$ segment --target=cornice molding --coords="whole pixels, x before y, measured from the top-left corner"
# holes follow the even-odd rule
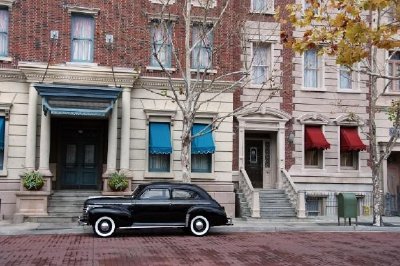
[[[298,120],[300,124],[312,124],[325,125],[329,124],[330,120],[329,118],[321,114],[316,113],[312,113],[310,114],[306,114],[301,116],[296,120]]]
[[[132,87],[140,73],[134,69],[126,68],[121,68],[115,67],[113,72],[111,67],[68,65],[51,65],[46,71],[47,63],[40,63],[20,62],[18,66],[20,70],[25,74],[27,82],[33,82],[37,83],[43,81],[47,83],[65,83],[70,84],[93,85],[98,85],[124,87]],[[44,80],[43,77],[46,72]],[[115,77],[115,83],[113,82]]]
[[[334,121],[337,125],[350,126],[361,126],[365,124],[365,121],[355,114],[346,114],[344,115],[338,116]]]
[[[141,76],[138,80],[135,85],[135,87],[149,88],[150,89],[157,90],[161,90],[170,89],[170,84],[168,78],[148,77]],[[228,89],[228,88],[233,86],[235,82],[212,82],[212,91],[207,91],[207,93],[213,93],[220,92],[226,89],[226,93],[232,93],[235,89],[236,88],[232,88]],[[184,88],[184,80],[180,79],[176,79],[174,78],[172,79],[171,79],[173,84],[174,84],[176,90],[178,90],[182,88]],[[210,85],[211,81],[205,81],[206,86]]]
[[[64,7],[68,10],[68,14],[77,13],[81,14],[90,15],[96,17],[97,17],[100,11],[100,9],[98,8],[82,7],[80,6],[68,5],[64,5]]]
[[[16,82],[15,81],[23,82],[26,81],[26,78],[24,74],[21,70],[17,69],[13,69],[1,68],[0,71],[0,78],[2,82],[12,81]]]

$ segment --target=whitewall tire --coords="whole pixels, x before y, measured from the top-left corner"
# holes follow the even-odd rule
[[[101,237],[106,237],[110,236],[114,233],[116,228],[114,220],[111,218],[106,216],[102,216],[96,220],[96,222],[94,226],[94,231],[96,234],[97,235]]]
[[[190,231],[193,235],[198,236],[203,236],[207,234],[210,228],[209,222],[207,218],[201,215],[200,215],[193,217],[190,222]]]

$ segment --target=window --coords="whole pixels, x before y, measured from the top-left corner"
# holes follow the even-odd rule
[[[327,141],[322,131],[322,126],[305,126],[304,131],[304,163],[305,167],[312,168],[323,168],[323,149],[329,149],[330,145]]]
[[[321,56],[318,56],[318,50],[316,49],[311,49],[304,52],[304,87],[309,88],[317,88],[322,87],[322,61]]]
[[[211,69],[212,67],[213,38],[212,25],[194,24],[192,31],[192,45],[194,45],[194,48],[192,52],[192,69]]]
[[[392,76],[399,77],[400,75],[400,51],[395,51],[397,52],[391,52],[389,55],[389,75]],[[391,91],[395,91],[400,92],[400,80],[393,80],[392,82],[391,80],[390,89]]]
[[[270,57],[270,45],[268,44],[253,44],[253,50],[252,83],[255,84],[259,84],[259,85],[263,84],[268,80],[269,76],[270,66],[269,67]]]
[[[186,200],[201,199],[197,192],[189,190],[183,189],[173,189],[172,194],[172,198],[178,200]]]
[[[252,6],[251,8],[252,12],[259,13],[263,13],[272,12],[273,10],[274,3],[273,0],[252,0]]]
[[[320,216],[324,215],[324,211],[323,204],[324,199],[321,197],[317,197],[313,196],[315,197],[307,197],[306,200],[306,208],[307,216]]]
[[[72,14],[72,20],[71,41],[72,39],[71,47],[72,51],[71,60],[74,62],[93,62],[94,46],[94,19],[92,16],[78,15]]]
[[[4,160],[5,142],[5,117],[1,116],[0,117],[0,170],[3,170],[4,168]]]
[[[215,146],[212,135],[211,128],[208,124],[194,124],[192,130],[192,136],[196,137],[192,140],[191,151],[191,172],[208,173],[212,173],[212,155],[215,151]]]
[[[9,15],[9,11],[6,9],[0,9],[0,56],[7,56],[8,54],[8,33]]]
[[[342,89],[352,89],[352,71],[348,68],[345,66],[340,66],[339,73],[339,88]]]
[[[366,149],[366,145],[364,145],[359,136],[357,127],[340,127],[340,163],[341,169],[355,170],[358,169],[359,151]]]
[[[164,188],[158,188],[156,189],[148,189],[144,192],[142,194],[140,197],[140,199],[144,199],[146,200],[150,199],[155,200],[163,200],[170,199],[169,190],[170,189]]]
[[[170,122],[150,122],[149,125],[149,172],[170,172],[170,155],[172,152],[170,126]]]
[[[160,67],[159,60],[161,64],[164,68],[171,68],[171,30],[172,24],[167,22],[163,23],[157,22],[153,22],[151,30],[151,46],[152,44],[151,66],[156,67]]]

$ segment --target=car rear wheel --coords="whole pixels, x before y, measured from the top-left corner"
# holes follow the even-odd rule
[[[199,215],[194,217],[193,217],[190,222],[190,231],[193,235],[198,236],[203,236],[207,234],[209,230],[210,227],[209,222],[207,218],[201,215]]]
[[[108,237],[112,235],[115,231],[116,228],[114,220],[112,218],[105,216],[101,216],[103,217],[98,218],[95,223],[93,227],[94,231],[97,236],[104,237]]]

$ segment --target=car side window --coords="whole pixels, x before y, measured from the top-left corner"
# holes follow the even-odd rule
[[[173,189],[172,194],[172,198],[176,200],[186,200],[201,199],[200,195],[197,192],[189,190],[183,189]]]
[[[169,190],[170,189],[164,188],[166,189],[160,188],[150,188],[143,192],[141,196],[140,195],[140,199],[146,199],[144,200],[150,199],[165,200],[170,199]]]

